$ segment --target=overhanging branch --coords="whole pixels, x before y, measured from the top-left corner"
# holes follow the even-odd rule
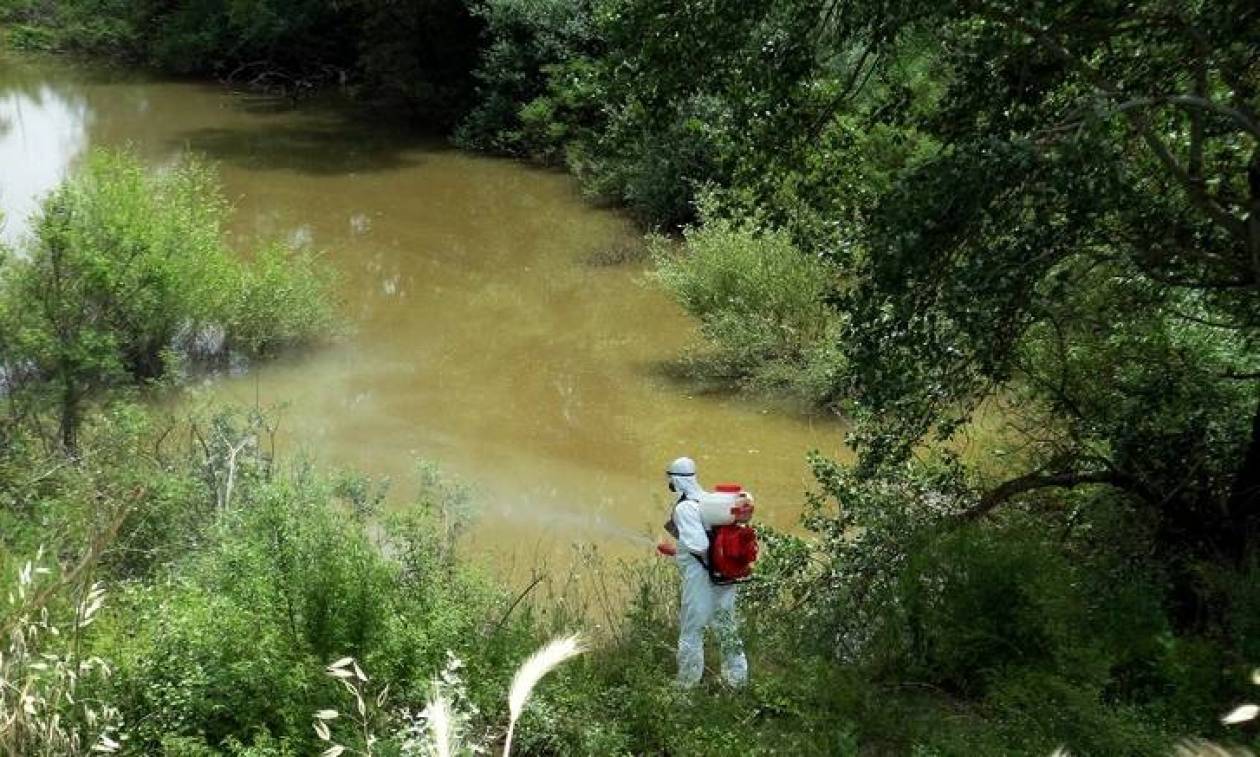
[[[1191,200],[1216,224],[1240,241],[1248,242],[1248,230],[1246,224],[1223,207],[1178,162],[1167,145],[1149,124],[1141,108],[1132,108],[1122,111],[1156,158],[1184,189]],[[1027,35],[1078,73],[1092,86],[1112,99],[1121,99],[1124,94],[1121,88],[1084,60],[1071,51],[1048,31],[1004,8],[989,5],[983,0],[973,0],[967,4],[980,15]],[[1218,111],[1222,106],[1209,100],[1202,100],[1189,96],[1178,96],[1180,106],[1201,108],[1209,106]],[[1237,112],[1230,109],[1229,115],[1236,120]],[[1244,113],[1244,122],[1249,123]]]
[[[1243,130],[1260,140],[1260,126],[1250,119],[1247,114],[1204,96],[1180,94],[1139,97],[1116,104],[1115,110],[1122,113],[1136,109],[1164,105],[1173,105],[1187,110],[1211,112],[1231,120]]]
[[[1056,474],[1030,473],[1007,481],[983,495],[976,505],[957,516],[960,521],[968,522],[980,519],[1005,502],[1022,494],[1046,488],[1072,488],[1083,485],[1109,485],[1145,497],[1136,483],[1129,477],[1114,471],[1070,471]]]

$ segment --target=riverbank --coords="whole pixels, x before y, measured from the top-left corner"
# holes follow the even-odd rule
[[[411,482],[418,457],[437,461],[476,489],[481,516],[471,530],[475,550],[513,585],[522,585],[535,562],[546,562],[562,574],[575,559],[574,545],[593,546],[609,559],[653,560],[642,540],[657,538],[668,494],[659,483],[662,462],[685,452],[698,456],[706,480],[735,479],[759,494],[767,524],[792,529],[811,479],[804,457],[813,448],[840,455],[843,430],[836,422],[738,396],[699,393],[661,371],[695,335],[687,317],[644,278],[644,263],[591,267],[585,260],[595,250],[640,243],[635,225],[616,213],[590,207],[567,176],[463,153],[387,125],[377,128],[321,101],[298,104],[118,68],[103,75],[73,65],[9,61],[3,76],[11,128],[0,139],[6,164],[22,168],[4,177],[5,240],[17,240],[35,200],[93,148],[129,144],[150,164],[163,164],[186,149],[214,161],[233,208],[225,227],[238,250],[275,239],[315,253],[336,273],[347,336],[319,349],[262,363],[243,374],[216,376],[162,402],[175,413],[217,404],[279,408],[278,446],[287,452],[391,482],[388,501],[400,507],[414,495]]]
[[[642,222],[686,230],[679,250],[658,249],[659,274],[719,354],[710,365],[737,386],[806,388],[812,400],[844,411],[857,457],[811,456],[803,538],[765,529],[763,557],[742,601],[756,682],[750,692],[679,694],[669,684],[672,609],[669,570],[616,580],[635,597],[609,639],[538,702],[535,751],[1045,754],[1060,744],[1090,755],[1163,752],[1189,732],[1236,743],[1255,739],[1236,703],[1252,701],[1259,624],[1260,454],[1253,226],[1245,224],[1254,165],[1256,93],[1231,83],[1255,80],[1260,18],[1226,4],[997,7],[981,4],[803,6],[793,0],[664,8],[639,0],[585,3],[486,0],[464,10],[485,23],[471,77],[475,102],[455,135],[462,144],[566,164],[590,194],[626,207]],[[731,469],[701,458],[702,475],[738,478],[767,502],[766,488],[740,470],[801,471],[760,457],[780,415],[741,411],[698,425],[690,413],[727,403],[726,395],[686,396],[652,356],[684,347],[688,319],[624,269],[588,267],[592,251],[567,248],[573,230],[599,225],[556,208],[584,200],[561,175],[562,203],[523,180],[501,192],[475,158],[394,142],[368,127],[349,140],[331,115],[242,97],[224,125],[179,124],[179,109],[144,117],[157,159],[192,143],[223,161],[228,178],[267,175],[265,195],[239,192],[255,226],[230,232],[241,240],[262,228],[300,248],[325,233],[356,255],[330,260],[370,286],[353,318],[379,326],[359,338],[387,350],[335,350],[343,378],[370,367],[373,391],[300,396],[299,409],[365,421],[354,442],[383,437],[445,446],[459,465],[538,476],[538,490],[512,511],[544,514],[547,495],[562,506],[588,455],[620,465],[657,440],[625,500],[599,500],[618,480],[599,481],[577,502],[580,513],[643,502],[648,530],[661,519],[659,463],[697,440],[733,452]],[[307,752],[329,734],[298,716],[322,691],[309,671],[348,651],[408,690],[398,704],[419,707],[418,674],[457,676],[435,653],[454,641],[519,658],[572,607],[528,603],[533,575],[491,603],[450,564],[452,518],[419,523],[418,576],[369,549],[352,513],[373,508],[382,486],[373,476],[322,474],[319,462],[276,470],[287,451],[255,452],[230,417],[206,423],[220,438],[177,461],[159,438],[107,436],[87,460],[164,461],[120,486],[42,427],[53,393],[36,393],[37,406],[3,417],[12,516],[31,535],[65,536],[75,545],[56,549],[71,566],[89,532],[113,532],[107,504],[133,497],[160,528],[123,533],[107,577],[136,586],[117,628],[138,617],[148,633],[110,636],[137,691],[122,696],[148,751]],[[282,54],[306,53],[331,28],[329,9],[358,18],[424,9],[410,4],[319,5],[271,24],[271,3],[207,1],[195,48],[216,64],[234,64],[221,42],[270,40]],[[68,253],[116,264],[131,244],[61,237],[41,225],[42,260]],[[180,40],[189,6],[129,4],[153,29],[144,46]],[[171,93],[159,86],[105,103],[120,115],[85,121],[84,132],[123,126]],[[139,430],[147,422],[108,393],[89,422]],[[486,714],[471,721],[494,744],[502,692],[471,697]],[[353,51],[425,68],[409,40]],[[95,614],[100,594],[76,582],[60,618]],[[37,341],[12,342],[0,328],[0,358],[24,368]],[[994,425],[977,456],[957,454],[979,419]],[[4,319],[50,312],[21,303],[38,287],[17,290]],[[248,485],[222,469],[245,455],[261,479]],[[386,221],[336,202],[372,196]],[[520,545],[524,530],[493,509],[489,518]],[[407,730],[405,713],[372,715],[395,735]],[[519,628],[519,647],[477,626]],[[406,418],[407,401],[419,387],[426,417]],[[282,367],[298,382],[315,363],[294,360]],[[73,375],[101,367],[61,352]],[[365,691],[380,680],[336,665]],[[79,0],[35,9],[90,13]],[[82,647],[50,639],[51,660]],[[517,486],[480,501],[517,503]],[[1168,97],[1170,82],[1194,88],[1194,97]],[[537,524],[560,540],[562,519]],[[250,507],[223,518],[224,500]],[[508,664],[478,669],[501,681]],[[194,534],[168,549],[164,534]],[[148,731],[149,710],[170,714]],[[469,543],[473,563],[493,552]],[[17,568],[22,587],[41,573]],[[413,302],[435,306],[397,318]]]
[[[593,555],[583,566],[594,580],[542,578],[543,584],[509,588],[480,569],[483,561],[463,537],[470,502],[459,484],[432,472],[414,481],[418,495],[393,513],[382,511],[374,482],[275,453],[266,443],[267,420],[250,413],[219,412],[200,420],[203,437],[169,433],[168,418],[118,404],[87,423],[80,454],[94,465],[70,465],[18,426],[0,424],[1,575],[23,594],[0,614],[0,625],[38,621],[59,634],[34,633],[0,662],[0,679],[37,697],[20,727],[0,729],[0,742],[28,754],[50,744],[65,755],[112,742],[122,754],[289,756],[340,744],[372,754],[411,754],[430,739],[423,710],[436,691],[452,701],[462,743],[500,748],[508,716],[505,695],[518,664],[547,638],[580,629],[592,651],[549,675],[531,700],[515,733],[516,754],[897,754],[990,755],[1045,754],[1066,739],[1088,754],[1151,754],[1171,743],[1179,722],[1197,689],[1188,685],[1177,693],[1180,710],[1156,713],[1104,704],[1038,675],[1006,680],[1000,696],[982,701],[862,664],[838,661],[828,643],[818,644],[819,617],[790,590],[804,544],[768,533],[757,582],[744,588],[742,632],[752,671],[751,687],[734,692],[720,686],[711,668],[699,690],[681,693],[673,683],[677,571],[666,562],[616,566]],[[1062,581],[1085,576],[1041,553],[1032,573],[972,534],[963,546],[979,566],[1007,572],[1003,600],[1025,607],[1037,581],[1064,592]],[[362,726],[351,722],[356,702],[324,667],[350,656],[364,673]],[[606,605],[610,584],[623,584],[632,600],[622,609]],[[327,742],[310,724],[326,710],[338,711]],[[88,662],[73,685],[48,671]],[[985,614],[951,628],[998,629]],[[81,602],[91,586],[91,626],[83,627]],[[1036,542],[1025,533],[1018,547],[1032,550]],[[241,449],[232,460],[214,450]]]
[[[753,669],[753,688],[734,694],[711,683],[687,695],[672,686],[676,575],[665,561],[633,567],[590,562],[602,582],[627,582],[634,601],[605,625],[590,625],[595,582],[544,585],[523,597],[482,574],[459,534],[466,503],[439,479],[418,480],[420,494],[392,516],[375,510],[372,489],[252,445],[230,464],[192,439],[168,438],[161,419],[134,408],[117,407],[90,423],[81,443],[83,457],[110,465],[70,467],[41,451],[39,442],[7,426],[0,467],[6,584],[15,581],[27,558],[37,570],[24,589],[48,608],[48,622],[78,641],[69,651],[42,634],[0,664],[3,679],[41,697],[26,723],[45,723],[57,713],[56,734],[78,734],[85,751],[103,732],[127,754],[306,754],[326,746],[309,726],[318,710],[338,709],[344,716],[331,724],[336,742],[376,754],[408,753],[402,742],[429,737],[412,725],[432,695],[434,679],[452,701],[469,744],[500,744],[510,677],[527,654],[552,634],[581,629],[594,650],[551,675],[528,706],[515,738],[519,754],[724,753],[852,754],[859,740],[897,750],[924,738],[942,744],[964,736],[933,721],[927,701],[883,699],[857,677],[793,646],[794,626],[776,621],[782,612],[749,597],[744,633]],[[323,667],[351,655],[370,678],[360,686],[372,694],[366,730],[347,727],[354,703]],[[248,414],[221,414],[203,430],[210,450],[260,432]],[[41,653],[57,653],[66,664],[102,659],[74,683],[75,705],[66,701],[67,682],[33,667]],[[74,604],[87,581],[103,587],[103,604],[87,629],[74,626]],[[99,544],[99,557],[84,574],[68,570],[85,541]],[[31,747],[62,743],[5,728],[2,743]],[[858,724],[871,713],[899,720],[898,728],[878,736]],[[101,542],[97,526],[121,518],[115,537]],[[0,623],[26,616],[21,602],[0,615]],[[367,523],[379,515],[385,524],[369,538]],[[80,490],[98,493],[91,504],[71,494]]]
[[[168,74],[197,77],[291,98],[301,98],[327,87],[339,87],[361,98],[389,102],[416,120],[447,130],[467,106],[480,26],[465,3],[440,1],[414,7],[372,2],[344,5],[307,4],[299,8],[266,0],[244,9],[223,2],[191,6],[168,6],[157,3],[119,3],[106,10],[92,2],[33,2],[29,0],[8,0],[0,5],[0,43],[18,51],[47,51],[145,66]],[[388,56],[375,53],[381,47],[393,51]]]

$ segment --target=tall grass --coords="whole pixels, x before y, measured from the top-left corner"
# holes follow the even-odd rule
[[[116,752],[121,746],[117,738],[120,713],[112,704],[78,696],[81,680],[108,677],[112,672],[111,666],[98,656],[82,653],[81,637],[103,607],[106,593],[100,581],[87,585],[57,578],[53,569],[43,564],[43,550],[19,569],[9,596],[11,610],[0,617],[0,630],[9,638],[0,655],[0,755],[65,756]]]
[[[339,681],[351,697],[354,706],[345,719],[353,725],[354,733],[338,738],[330,725],[343,718],[337,709],[321,709],[315,713],[313,727],[319,739],[329,745],[322,753],[326,757],[348,754],[373,755],[375,746],[383,740],[374,731],[374,724],[384,718],[389,686],[384,688],[373,698],[366,689],[370,679],[353,657],[344,657],[326,667],[326,674]],[[586,648],[580,636],[573,634],[552,640],[534,653],[517,669],[508,696],[509,720],[502,754],[507,757],[511,752],[516,726],[533,691],[542,678],[565,662],[585,652]],[[459,719],[443,687],[435,682],[433,693],[421,715],[427,740],[419,743],[405,738],[405,734],[393,733],[395,740],[403,744],[404,753],[418,746],[425,752],[441,757],[467,752],[484,752],[488,745],[476,742],[458,729]],[[395,731],[402,730],[396,720],[383,726]],[[358,743],[358,749],[348,745],[352,740]]]
[[[554,640],[542,648],[524,662],[514,677],[509,696],[510,719],[505,743],[504,754],[510,754],[513,735],[517,722],[535,686],[546,674],[568,660],[586,651],[577,635],[572,635]]]

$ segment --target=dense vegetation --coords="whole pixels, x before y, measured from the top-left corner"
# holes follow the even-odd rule
[[[256,357],[330,336],[335,322],[328,305],[329,281],[307,253],[289,252],[275,245],[259,251],[248,264],[225,247],[221,230],[228,209],[209,170],[191,160],[154,174],[127,153],[96,153],[81,170],[44,201],[41,215],[35,220],[36,242],[20,257],[0,258],[0,312],[5,336],[0,355],[0,380],[14,418],[35,417],[50,406],[58,422],[60,444],[69,455],[76,454],[78,429],[93,394],[99,390],[159,380],[204,362]]]
[[[1083,3],[579,0],[122,3],[0,2],[10,43],[119,56],[185,72],[240,78],[241,65],[296,83],[342,78],[366,94],[397,97],[448,126],[461,145],[566,165],[596,197],[620,204],[667,235],[652,242],[659,279],[698,320],[708,341],[686,363],[692,376],[791,394],[852,418],[856,465],[813,460],[819,491],[805,518],[811,539],[775,535],[746,606],[756,682],[748,694],[671,690],[669,574],[636,575],[641,592],[594,654],[564,669],[522,727],[520,748],[541,752],[1047,753],[1060,743],[1087,754],[1151,754],[1192,733],[1245,742],[1253,732],[1222,729],[1218,714],[1247,696],[1260,649],[1260,10],[1252,3],[1093,2]],[[460,690],[468,727],[494,740],[510,667],[566,618],[554,606],[519,607],[456,560],[430,517],[452,494],[424,497],[412,523],[387,527],[383,552],[364,534],[374,501],[369,481],[333,478],[263,453],[264,417],[189,421],[205,443],[175,450],[162,423],[101,393],[171,372],[165,351],[204,324],[220,324],[232,349],[260,354],[303,335],[269,332],[268,297],[209,298],[175,286],[192,267],[223,267],[212,220],[143,198],[210,191],[200,169],[153,175],[105,159],[49,199],[34,250],[6,264],[0,301],[0,359],[10,417],[0,425],[0,514],[9,571],[47,542],[68,566],[94,534],[118,532],[91,575],[71,573],[49,606],[64,616],[97,577],[112,585],[105,613],[72,649],[48,639],[53,654],[100,655],[118,667],[112,678],[80,682],[116,710],[130,748],[275,754],[311,750],[310,713],[341,696],[321,666],[351,654],[394,692],[380,714],[381,751],[403,739],[449,649],[467,663]],[[125,249],[148,261],[124,312],[100,287],[127,285],[113,252]],[[214,291],[249,291],[249,281],[293,270],[264,262]],[[62,704],[63,722],[89,733],[83,712]]]
[[[402,3],[389,0],[198,0],[172,3],[161,0],[87,0],[81,3],[52,0],[5,0],[0,3],[0,18],[8,44],[16,48],[104,56],[151,65],[173,73],[215,77],[235,85],[260,88],[297,96],[330,84],[351,87],[366,99],[380,100],[444,128],[469,106],[470,71],[476,57],[478,25],[464,4],[455,0],[426,0]]]

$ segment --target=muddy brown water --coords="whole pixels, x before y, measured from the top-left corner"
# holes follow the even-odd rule
[[[700,393],[662,368],[696,337],[694,323],[653,284],[644,265],[590,266],[589,256],[612,247],[639,244],[639,232],[621,214],[585,202],[573,180],[560,173],[458,151],[432,139],[363,118],[336,101],[301,104],[228,91],[220,87],[56,62],[0,59],[0,239],[18,246],[37,202],[93,146],[129,145],[157,165],[188,149],[214,160],[235,207],[230,233],[238,248],[277,238],[318,249],[337,270],[350,335],[327,347],[209,380],[189,393],[184,402],[284,403],[279,443],[329,464],[392,479],[392,504],[405,507],[416,488],[416,460],[430,459],[474,487],[477,512],[467,546],[517,583],[540,561],[562,570],[574,545],[591,545],[611,557],[648,560],[669,503],[662,472],[668,460],[684,453],[697,458],[703,483],[735,479],[757,494],[760,519],[783,528],[794,525],[811,480],[805,458],[810,449],[842,456],[843,428],[835,421],[736,396]]]

